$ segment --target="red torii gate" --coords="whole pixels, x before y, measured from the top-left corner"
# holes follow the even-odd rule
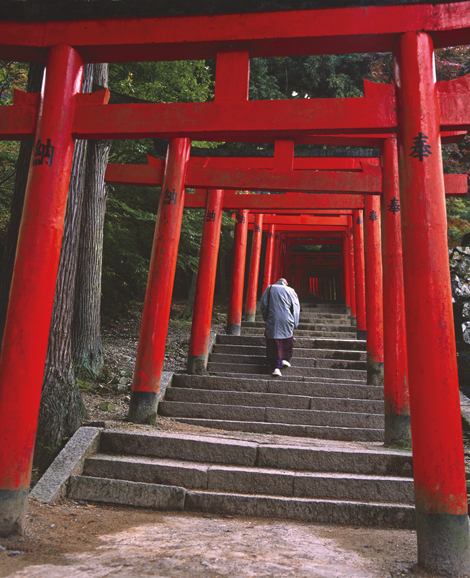
[[[0,365],[1,476],[2,532],[21,528],[26,499],[50,316],[52,305],[73,144],[73,138],[136,138],[142,136],[171,137],[163,189],[177,193],[159,213],[159,232],[175,216],[176,226],[168,225],[168,232],[178,232],[184,177],[189,155],[189,137],[201,140],[266,140],[281,136],[304,136],[319,131],[397,130],[403,230],[405,283],[408,337],[420,334],[419,342],[408,344],[419,563],[432,571],[463,575],[468,567],[469,550],[468,523],[449,278],[447,274],[446,231],[442,163],[439,153],[439,128],[468,128],[468,89],[461,83],[442,83],[440,92],[433,78],[432,47],[467,43],[470,37],[470,3],[375,7],[260,14],[151,19],[147,27],[138,19],[78,23],[0,23],[2,57],[17,60],[47,60],[46,83],[36,132],[37,106],[1,107],[0,135],[13,138],[34,136],[40,152],[31,168]],[[394,50],[396,98],[389,87],[376,89],[374,94],[362,99],[318,101],[246,102],[244,83],[249,56]],[[131,59],[212,58],[218,49],[215,103],[163,105],[105,105],[78,96],[84,60],[98,62]],[[428,291],[430,302],[441,306],[431,317],[419,290],[421,283]],[[18,403],[29,397],[31,403],[26,409]]]

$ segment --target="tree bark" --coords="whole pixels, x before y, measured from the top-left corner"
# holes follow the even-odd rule
[[[89,141],[87,151],[83,213],[81,227],[77,269],[75,306],[73,324],[73,357],[75,368],[95,378],[100,374],[104,364],[101,335],[101,289],[103,234],[107,193],[104,177],[112,141],[108,140]],[[94,64],[94,84],[104,87],[108,86],[108,64]]]
[[[197,271],[192,273],[191,281],[188,298],[187,302],[182,312],[178,315],[178,319],[184,320],[188,320],[192,317],[194,306],[196,288],[197,276]]]
[[[16,253],[16,248],[23,208],[25,194],[33,145],[33,140],[28,140],[21,143],[16,166],[16,174],[11,204],[11,212],[6,237],[5,245],[0,267],[0,346],[3,339],[3,335],[9,298],[10,289]],[[40,92],[41,88],[44,70],[44,63],[31,63],[29,67],[27,88],[27,92],[35,93]]]
[[[76,140],[64,226],[64,232],[49,339],[39,417],[34,458],[34,464],[42,470],[46,468],[61,448],[64,442],[80,427],[85,410],[74,374],[72,358],[72,346],[71,342],[76,276],[80,226],[82,217],[85,165],[87,142],[83,140]],[[83,92],[90,92],[93,80],[93,65],[86,65],[85,70]]]

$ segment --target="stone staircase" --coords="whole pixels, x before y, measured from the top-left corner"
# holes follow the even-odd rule
[[[283,377],[273,377],[265,364],[264,325],[260,319],[243,325],[241,336],[218,335],[209,360],[207,376],[176,374],[159,407],[160,414],[188,424],[208,428],[203,435],[149,431],[143,433],[103,431],[99,452],[86,460],[83,475],[71,478],[68,494],[76,499],[91,499],[148,506],[148,494],[167,486],[178,490],[183,509],[189,511],[282,518],[313,522],[389,526],[408,528],[414,527],[413,488],[411,451],[383,448],[383,393],[380,387],[366,385],[365,342],[359,340],[344,307],[330,305],[304,306],[301,311],[301,322],[295,333],[295,348],[291,368],[283,369]]]

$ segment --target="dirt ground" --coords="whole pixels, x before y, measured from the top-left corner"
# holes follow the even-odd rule
[[[319,525],[285,521],[223,516],[160,512],[121,506],[96,504],[66,500],[54,505],[46,505],[30,499],[25,536],[0,540],[0,577],[69,578],[211,577],[372,578],[429,577],[414,566],[417,560],[416,536],[414,531]],[[136,309],[135,315],[122,322],[104,328],[104,347],[107,367],[102,379],[95,383],[82,381],[80,386],[87,409],[89,421],[114,421],[114,427],[127,429],[126,417],[138,338],[140,311]],[[174,319],[170,322],[164,371],[184,371],[190,334],[190,323]],[[236,436],[236,432],[218,432],[175,422],[169,418],[160,418],[156,429],[202,433],[212,435]],[[216,308],[212,329],[223,332],[224,324],[223,311]],[[470,466],[470,444],[467,439],[466,458]],[[177,304],[173,314],[183,307]]]
[[[319,578],[377,578],[427,575],[412,568],[416,560],[416,537],[414,531],[376,529],[318,525],[275,520],[158,512],[150,510],[68,501],[52,506],[30,500],[24,538],[0,539],[0,577],[62,578],[143,577],[274,577]]]

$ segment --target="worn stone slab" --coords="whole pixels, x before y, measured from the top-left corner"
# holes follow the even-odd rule
[[[312,397],[309,409],[318,411],[339,412],[353,413],[380,414],[384,414],[384,405],[383,401],[377,401],[373,400],[338,398]]]
[[[238,431],[254,433],[260,433],[320,439],[342,441],[384,442],[384,429],[340,427],[315,426],[295,424],[237,421],[212,420],[208,419],[179,417],[174,419],[181,422],[205,427],[231,431]]]
[[[90,427],[81,427],[75,433],[38,482],[30,493],[30,497],[37,499],[42,502],[49,503],[65,497],[67,490],[67,482],[71,475],[76,475],[81,474],[86,457],[93,452],[98,450],[102,428]]]
[[[162,374],[160,383],[160,387],[159,391],[157,395],[157,402],[159,402],[164,399],[165,394],[168,387],[171,387],[172,381],[174,374],[174,372],[162,371]]]
[[[359,413],[345,413],[332,411],[296,410],[273,408],[266,408],[265,421],[277,423],[329,426],[363,428],[384,428],[384,419],[383,415]]]
[[[332,384],[342,384],[359,385],[361,386],[366,385],[366,379],[349,379],[342,377],[335,377],[320,375],[321,376],[305,375],[288,375],[287,370],[283,372],[282,377],[274,377],[271,373],[261,374],[219,373],[212,373],[211,376],[223,376],[235,378],[243,378],[276,381],[280,383],[295,382],[301,381],[313,384],[318,383],[324,383],[328,381]],[[319,373],[324,373],[326,370],[318,370]]]
[[[297,473],[294,478],[294,496],[321,499],[332,499],[381,503],[414,504],[414,486],[413,479],[371,476],[352,474]]]
[[[233,439],[226,439],[220,440],[214,437],[177,434],[165,432],[158,432],[154,435],[117,431],[105,431],[102,436],[100,448],[102,452],[121,454],[139,455],[222,464],[229,463],[243,465],[255,465],[257,454],[257,444]]]
[[[258,451],[258,459],[256,465],[262,467],[321,472],[337,472],[363,474],[367,475],[412,477],[413,472],[411,451],[403,450],[390,450],[384,447],[381,451],[373,450],[360,450],[352,448],[346,450],[330,448],[305,448],[273,444],[268,445],[260,444]]]
[[[345,332],[343,333],[331,331],[316,331],[302,330],[294,329],[294,338],[305,338],[309,337],[312,338],[335,339],[347,339],[352,340],[356,336],[356,332]],[[241,331],[241,335],[251,336],[264,335],[264,328],[252,328],[248,327],[246,328],[242,326]]]
[[[313,358],[318,359],[338,359],[356,361],[366,361],[366,352],[336,349],[337,350],[319,349],[309,349],[296,347],[294,350],[294,359],[298,358],[307,359]],[[213,354],[229,354],[233,353],[239,355],[250,355],[264,357],[266,352],[266,346],[258,346],[242,345],[238,346],[225,344],[219,344],[214,346],[213,350]]]
[[[342,339],[317,338],[299,337],[295,338],[294,348],[325,349],[358,350],[361,351],[366,351],[366,341],[354,338],[346,339],[342,335]],[[217,344],[238,345],[247,345],[266,346],[264,335],[242,335],[238,336],[228,335],[217,335]]]
[[[127,481],[79,476],[72,476],[69,483],[68,492],[68,497],[72,499],[111,503],[150,508],[166,511],[180,511],[184,510],[186,490],[181,487],[149,484]]]
[[[234,419],[252,421],[264,421],[265,411],[265,407],[251,407],[247,406],[241,407],[229,405],[220,405],[196,403],[170,402],[164,401],[159,406],[159,414],[168,417],[178,417],[183,416],[188,417],[230,420]]]
[[[224,494],[196,491],[189,491],[187,495],[185,507],[186,511],[206,512],[254,517],[275,518],[287,519],[313,523],[387,527],[413,529],[415,525],[415,512],[414,507],[406,505],[378,504],[368,503],[357,503],[342,501],[326,501],[303,498],[296,498],[231,494]]]
[[[273,380],[269,380],[268,385],[268,391],[271,393],[281,393],[285,392],[291,395],[327,397],[334,398],[348,398],[364,400],[370,399],[373,400],[383,400],[383,388],[376,386],[370,386],[363,384],[348,384],[340,382],[336,383],[325,383],[325,381],[312,382],[308,381],[292,381],[287,384],[280,381]]]
[[[317,367],[322,368],[356,370],[366,370],[367,366],[365,361],[361,361],[342,359],[316,359],[312,354],[312,357],[298,356],[294,350],[294,357],[290,360],[293,369],[289,369],[290,372],[298,368],[313,368]],[[244,355],[234,352],[219,353],[211,354],[209,367],[214,368],[214,364],[246,365],[256,367],[270,367],[265,355]]]
[[[209,469],[208,476],[208,490],[219,492],[230,492],[245,494],[249,493],[256,494],[265,494],[281,496],[294,496],[294,472],[276,470],[272,469],[263,471],[258,468],[234,468],[219,466],[214,466]]]
[[[470,399],[460,392],[460,400],[462,420],[463,426],[466,431],[470,431]]]
[[[361,380],[366,379],[367,374],[365,370],[347,369],[333,369],[313,367],[297,367],[295,365],[289,368],[282,368],[283,375],[290,376],[321,377],[327,378],[346,379]],[[224,363],[208,362],[208,372],[251,374],[251,375],[271,373],[270,368],[265,365]]]
[[[144,483],[178,486],[194,489],[208,489],[207,474],[210,465],[197,462],[191,462],[161,458],[154,458],[143,456],[118,456],[103,454],[99,454],[89,457],[84,464],[83,476],[126,480]]]
[[[244,376],[230,377],[226,377],[222,375],[199,376],[197,375],[185,375],[179,374],[174,376],[173,381],[173,386],[181,388],[204,389],[231,391],[252,391],[262,393],[266,393],[268,388],[267,380],[253,379]]]
[[[384,440],[384,428],[376,429],[368,427],[332,427],[322,426],[306,425],[304,428],[304,433],[305,437],[342,441],[383,442]]]
[[[311,399],[306,396],[287,395],[275,394],[269,394],[254,392],[242,392],[218,391],[198,389],[178,388],[173,388],[167,392],[166,401],[177,401],[191,403],[215,404],[245,406],[266,407],[286,407],[292,409],[309,409],[311,405]]]

